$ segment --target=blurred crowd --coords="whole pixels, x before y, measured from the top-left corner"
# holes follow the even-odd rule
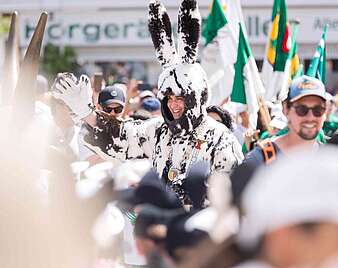
[[[55,85],[64,74],[60,74],[51,88],[45,78],[39,75],[37,81],[37,99],[35,103],[35,121],[42,123],[35,127],[41,137],[42,129],[48,128],[48,142],[43,145],[35,139],[25,157],[32,157],[38,162],[37,151],[48,149],[46,167],[38,164],[21,167],[23,173],[22,192],[15,189],[16,202],[28,202],[26,207],[14,207],[19,215],[8,215],[10,200],[7,195],[14,190],[14,185],[8,185],[8,180],[18,183],[21,171],[16,170],[19,161],[15,156],[2,158],[2,177],[5,182],[2,211],[10,223],[3,222],[6,244],[0,247],[10,251],[12,242],[8,244],[8,240],[17,240],[23,248],[14,243],[15,251],[2,258],[5,262],[8,256],[25,258],[27,247],[35,245],[43,255],[52,254],[44,248],[48,242],[50,249],[59,249],[58,242],[65,251],[55,253],[55,260],[51,256],[40,258],[42,263],[53,260],[59,264],[61,257],[69,261],[69,267],[336,267],[338,248],[338,206],[337,149],[326,144],[337,144],[337,106],[333,97],[326,93],[324,87],[319,80],[304,76],[293,81],[291,85],[288,99],[280,106],[267,102],[271,119],[269,127],[259,123],[256,131],[249,128],[247,107],[226,101],[222,106],[208,106],[206,112],[215,124],[223,124],[235,137],[245,156],[244,161],[229,173],[217,172],[210,173],[210,164],[202,160],[193,164],[185,175],[184,189],[189,197],[189,202],[182,201],[175,191],[151,168],[152,162],[146,159],[126,159],[122,161],[104,154],[99,154],[87,146],[86,138],[94,129],[85,121],[79,120],[64,102],[54,97]],[[157,97],[158,87],[132,79],[125,83],[118,81],[106,86],[98,74],[91,79],[92,111],[110,122],[147,122],[161,117],[161,102]],[[12,221],[23,221],[31,234],[23,234]],[[318,89],[304,92],[302,85],[309,82],[319,85]],[[29,177],[35,184],[34,189],[25,194],[25,187],[31,188]],[[77,240],[79,229],[87,234]],[[63,219],[56,225],[54,217]],[[46,237],[34,241],[35,235]],[[25,168],[31,170],[34,175],[30,176]],[[25,137],[26,142],[32,142],[30,137]],[[28,236],[27,244],[21,243]],[[281,159],[271,166],[277,157]],[[17,144],[10,148],[21,147]]]
[[[150,3],[149,28],[162,71],[157,86],[144,81],[126,77],[105,81],[102,74],[76,76],[70,72],[58,73],[51,86],[43,75],[28,75],[35,65],[23,64],[26,76],[20,75],[11,103],[0,106],[0,118],[2,125],[0,133],[0,192],[0,266],[8,268],[34,267],[95,268],[139,267],[160,268],[192,267],[197,268],[333,268],[338,267],[338,160],[337,148],[338,130],[338,98],[328,93],[322,81],[304,74],[291,81],[286,99],[281,102],[263,101],[257,122],[257,128],[253,129],[247,105],[236,103],[227,98],[214,105],[209,105],[210,94],[205,72],[197,61],[198,27],[194,27],[195,1],[183,1],[180,16],[177,52],[174,42],[165,30],[166,17],[157,1]]]

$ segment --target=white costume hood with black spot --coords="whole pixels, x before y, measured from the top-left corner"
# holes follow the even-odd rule
[[[184,203],[189,203],[188,193],[189,189],[184,186],[186,175],[192,165],[198,161],[206,161],[210,166],[210,172],[224,172],[228,173],[241,162],[243,157],[241,147],[233,134],[224,126],[206,115],[206,109],[208,97],[208,87],[206,75],[200,65],[196,62],[201,20],[197,8],[196,0],[183,0],[179,12],[178,35],[178,50],[176,51],[173,39],[169,17],[163,5],[158,0],[151,0],[149,7],[149,27],[156,50],[157,57],[163,68],[163,71],[159,78],[159,91],[158,96],[162,103],[162,112],[164,119],[158,118],[144,121],[134,120],[119,121],[108,118],[103,114],[99,114],[97,118],[97,125],[86,138],[89,148],[100,154],[101,152],[115,159],[122,161],[134,159],[150,158],[154,169],[170,188],[174,190]],[[185,111],[181,117],[175,121],[167,105],[168,96],[172,95],[183,96],[185,100]]]
[[[164,5],[158,0],[151,0],[149,6],[149,28],[155,48],[157,57],[163,69],[158,82],[159,91],[158,96],[162,103],[162,114],[172,133],[174,134],[187,134],[200,125],[206,115],[206,109],[208,97],[208,88],[207,77],[203,69],[197,62],[198,43],[200,34],[201,23],[201,19],[196,0],[183,0],[180,7],[178,18],[178,53],[177,53],[172,33],[170,20]],[[169,95],[181,96],[185,97],[185,111],[181,118],[174,120],[167,106],[167,101]]]

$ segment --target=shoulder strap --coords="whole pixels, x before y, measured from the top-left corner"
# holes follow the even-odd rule
[[[262,142],[257,142],[257,145],[261,148],[265,163],[267,165],[271,164],[276,158],[276,151],[275,146],[274,146],[272,141],[268,140],[267,142],[266,140]]]

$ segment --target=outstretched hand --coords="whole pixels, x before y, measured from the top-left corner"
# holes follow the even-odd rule
[[[63,101],[72,111],[80,120],[86,117],[91,114],[92,110],[92,94],[93,94],[89,77],[85,75],[81,75],[78,80],[72,73],[59,73],[56,78],[52,87],[54,97]]]

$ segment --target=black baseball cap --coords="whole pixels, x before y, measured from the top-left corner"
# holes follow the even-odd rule
[[[141,204],[150,204],[157,207],[167,209],[177,209],[182,207],[181,203],[175,193],[166,188],[166,187],[160,179],[158,175],[155,171],[151,169],[143,176],[138,186],[124,190],[119,191],[115,191],[115,197],[119,202],[120,206],[125,207],[134,207]]]
[[[103,106],[106,106],[113,103],[117,103],[123,106],[125,106],[126,96],[126,85],[117,83],[113,85],[105,87],[99,94],[98,99],[98,103]]]
[[[166,235],[162,237],[156,237],[149,234],[149,228],[156,225],[163,225],[166,227],[172,219],[178,215],[185,214],[187,213],[183,209],[165,209],[154,206],[149,204],[146,204],[141,206],[135,222],[134,234],[139,237],[149,238],[157,242],[163,241],[165,239]]]
[[[189,213],[182,214],[172,217],[172,218],[167,225],[167,235],[165,241],[165,248],[171,257],[178,261],[180,260],[175,253],[176,249],[183,248],[192,248],[205,239],[210,238],[207,232],[198,228],[187,228],[187,221],[195,214]]]

